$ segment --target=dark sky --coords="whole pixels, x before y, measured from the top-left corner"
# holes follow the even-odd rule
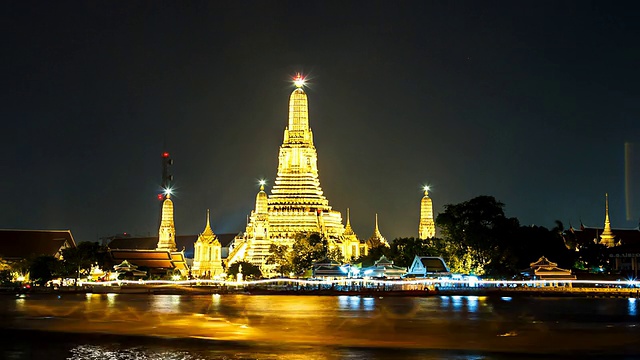
[[[372,235],[375,212],[380,216],[380,231],[388,238],[417,235],[422,184],[429,183],[436,214],[447,204],[468,200],[479,195],[491,195],[506,204],[507,215],[520,218],[521,223],[552,227],[555,220],[600,227],[604,219],[604,192],[609,192],[613,227],[635,227],[638,220],[626,221],[624,142],[640,143],[640,6],[633,2],[545,1],[294,1],[201,1],[112,1],[44,2],[4,1],[0,6],[2,90],[0,114],[3,123],[0,228],[71,229],[78,242],[118,233],[157,234],[159,207],[157,197],[161,180],[161,152],[166,148],[174,158],[176,227],[179,234],[197,234],[203,229],[206,209],[211,208],[214,232],[240,232],[254,203],[258,178],[275,179],[279,146],[286,126],[291,77],[297,70],[309,75],[310,123],[315,135],[321,184],[332,206],[343,213],[350,206],[354,230],[364,239]]]

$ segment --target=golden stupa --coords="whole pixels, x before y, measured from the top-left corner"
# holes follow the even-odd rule
[[[238,261],[248,261],[257,265],[263,266],[266,258],[270,255],[269,249],[271,244],[291,245],[297,233],[319,233],[328,240],[330,246],[339,248],[346,260],[357,257],[366,252],[366,246],[357,238],[349,225],[346,234],[341,213],[332,209],[321,188],[318,173],[317,154],[313,141],[313,132],[309,126],[308,103],[307,96],[303,89],[304,83],[302,76],[297,75],[295,79],[296,89],[290,94],[288,124],[284,131],[284,139],[279,152],[279,162],[277,176],[269,196],[264,191],[265,182],[261,182],[260,190],[256,197],[255,209],[251,213],[245,232],[235,239],[226,261],[228,265]]]
[[[435,237],[435,225],[433,213],[433,206],[432,201],[428,194],[429,188],[428,186],[424,186],[424,195],[421,201],[420,223],[419,226],[419,239],[430,239]]]

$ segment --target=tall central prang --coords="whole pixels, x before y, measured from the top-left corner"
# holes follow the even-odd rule
[[[307,96],[303,89],[304,79],[299,73],[294,79],[296,89],[290,94],[288,124],[284,131],[284,139],[279,151],[279,160],[277,176],[269,197],[264,191],[264,182],[257,195],[255,208],[251,213],[245,233],[237,237],[227,260],[228,264],[242,260],[251,262],[262,266],[269,253],[270,244],[292,244],[296,235],[300,233],[318,233],[326,238],[331,246],[340,248],[345,259],[359,256],[362,251],[366,251],[363,244],[354,236],[343,236],[345,232],[341,213],[332,209],[321,188],[318,173],[317,154],[313,141],[313,133],[309,125],[309,117]]]

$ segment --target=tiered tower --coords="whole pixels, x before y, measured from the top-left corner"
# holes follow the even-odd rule
[[[304,79],[298,74],[295,79],[296,89],[290,94],[288,124],[285,129],[283,142],[280,147],[277,177],[268,197],[264,191],[263,183],[256,199],[256,207],[252,212],[245,232],[242,237],[236,238],[227,260],[228,264],[242,260],[248,261],[261,266],[269,253],[270,244],[292,244],[297,233],[318,233],[328,239],[331,246],[337,246],[343,250],[342,239],[345,229],[342,223],[341,213],[332,209],[321,188],[318,174],[317,155],[313,140],[313,133],[309,125],[308,103],[307,96],[303,89]]]
[[[165,199],[163,202],[162,209],[161,223],[159,229],[159,238],[157,246],[157,250],[165,250],[176,251],[177,248],[175,240],[175,236],[176,232],[174,224],[174,209],[170,194],[166,194]]]
[[[615,239],[614,241],[615,236],[612,231],[609,217],[608,194],[605,194],[605,222],[603,231],[600,237],[600,243],[608,247],[612,247],[615,246]]]
[[[424,186],[424,195],[421,202],[421,212],[419,228],[419,239],[427,239],[435,237],[435,225],[433,215],[433,208],[432,201],[428,195],[429,186]]]
[[[210,217],[209,210],[207,210],[207,216],[205,228],[198,238],[194,245],[194,259],[192,269],[192,275],[201,278],[213,278],[223,273],[221,254],[221,244],[210,226]]]

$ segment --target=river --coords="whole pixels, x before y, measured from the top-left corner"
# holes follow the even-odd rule
[[[0,337],[3,343],[0,353],[2,359],[320,359],[464,359],[565,358],[571,356],[631,359],[640,357],[640,323],[638,315],[640,300],[617,298],[562,298],[465,296],[389,297],[266,295],[181,295],[64,294],[59,295],[0,295]]]

